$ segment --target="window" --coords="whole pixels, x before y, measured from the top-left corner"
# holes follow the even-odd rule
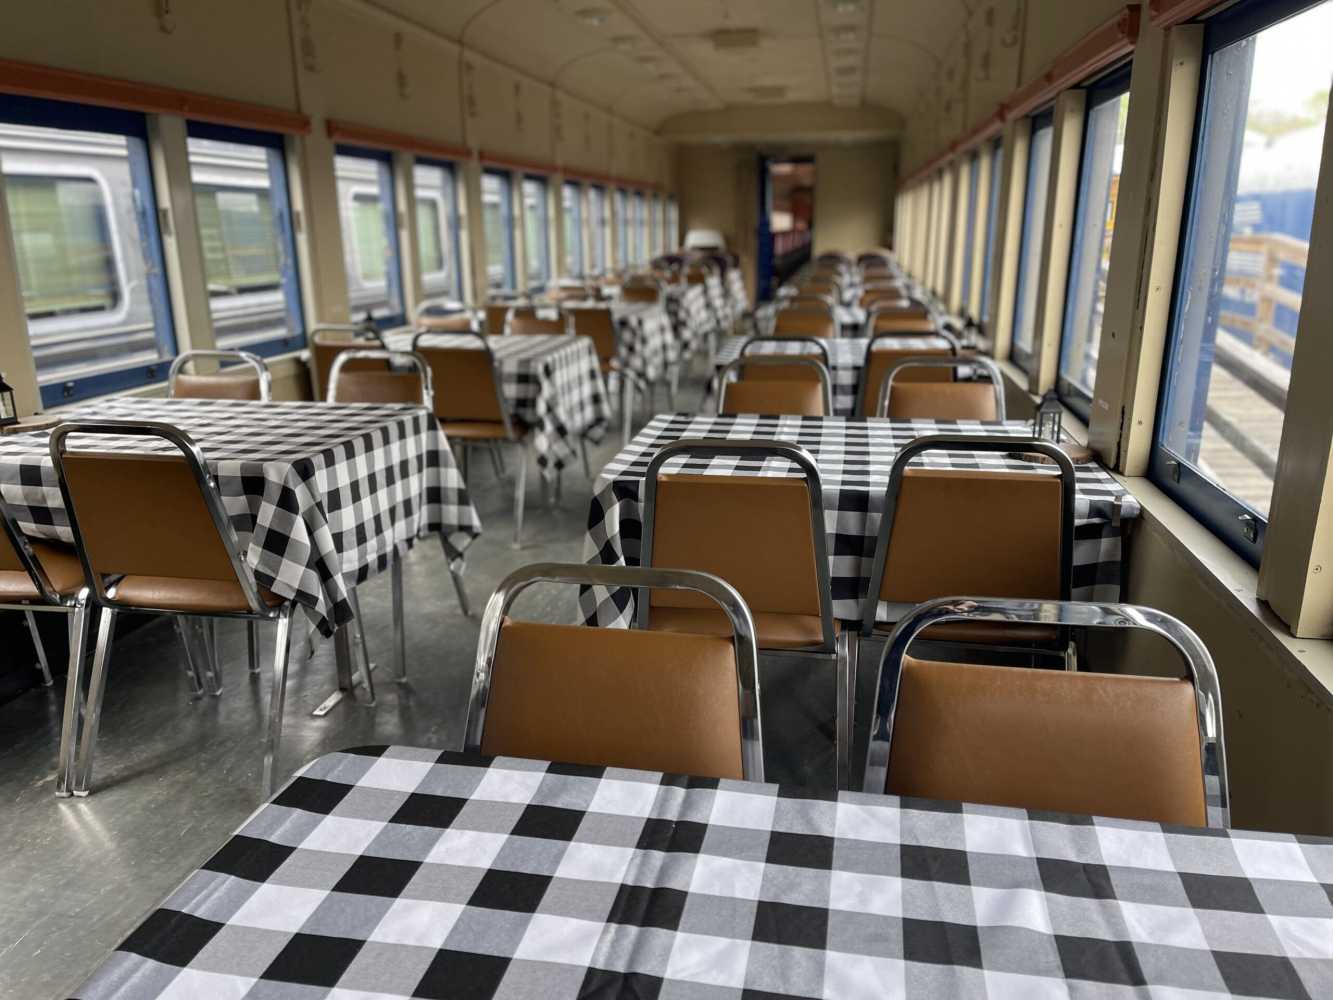
[[[339,146],[335,158],[335,171],[342,228],[350,310],[354,321],[369,317],[380,328],[402,324],[405,317],[398,244],[391,155],[386,152]]]
[[[6,95],[0,110],[0,168],[4,175],[21,294],[44,407],[160,381],[166,377],[166,361],[177,353],[164,270],[144,115]]]
[[[631,239],[632,250],[631,262],[636,265],[642,265],[646,259],[646,216],[644,198],[642,192],[634,192],[631,197],[632,209],[632,215],[631,224],[633,228]]]
[[[986,248],[984,254],[983,263],[981,297],[981,319],[984,323],[989,316],[992,268],[996,244],[996,226],[1003,167],[1003,141],[997,138],[992,147],[991,156],[990,186],[987,196],[985,231]]]
[[[547,184],[543,178],[525,177],[522,182],[524,205],[524,237],[527,272],[527,284],[530,291],[544,290],[550,275],[548,232]]]
[[[663,211],[664,204],[660,195],[653,195],[651,205],[651,224],[652,232],[651,253],[654,257],[665,252],[665,227]]]
[[[594,186],[588,188],[590,268],[594,274],[602,274],[606,268],[606,254],[608,223],[606,216],[605,193],[603,188]]]
[[[1333,0],[1324,3],[1244,5],[1210,19],[1206,28],[1206,59],[1190,191],[1151,469],[1153,478],[1249,560],[1257,562],[1266,528],[1303,287],[1333,63]]]
[[[618,266],[623,268],[630,263],[630,248],[628,236],[630,229],[628,215],[628,202],[627,191],[618,188],[615,192],[615,216],[617,239],[615,261]]]
[[[665,252],[673,252],[679,247],[680,237],[678,207],[676,199],[673,195],[667,199],[666,210],[666,217],[667,235]]]
[[[483,220],[487,252],[487,286],[489,290],[512,291],[516,288],[516,275],[513,226],[513,208],[510,177],[504,172],[487,170],[482,175],[482,198]]]
[[[270,355],[297,349],[304,343],[304,325],[286,180],[282,136],[191,122],[188,126],[187,149],[212,320],[217,347]]]
[[[1058,388],[1061,398],[1087,421],[1094,387],[1124,146],[1129,97],[1128,69],[1091,91],[1088,97],[1077,204],[1071,251],[1061,348]]]
[[[968,170],[968,185],[964,224],[965,229],[962,253],[962,269],[959,300],[965,313],[969,311],[974,241],[976,237],[976,217],[980,168],[980,155],[974,153],[970,159]]]
[[[1035,336],[1036,310],[1045,235],[1045,219],[1053,129],[1052,115],[1048,112],[1033,119],[1027,169],[1011,355],[1015,363],[1025,370],[1029,369]]]
[[[443,296],[462,299],[460,232],[454,170],[451,165],[418,159],[413,170],[418,245],[423,293],[427,298]]]
[[[562,191],[562,197],[564,237],[564,263],[566,275],[580,279],[583,275],[583,240],[581,187],[576,183],[564,183]]]

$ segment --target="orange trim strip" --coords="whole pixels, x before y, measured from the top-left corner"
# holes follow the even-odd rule
[[[1220,5],[1223,0],[1149,0],[1149,18],[1154,25],[1160,28],[1166,28],[1195,18]]]
[[[395,150],[454,160],[466,160],[471,154],[465,148],[417,136],[329,118],[326,123],[327,136],[331,139],[374,148]]]
[[[62,100],[153,114],[171,114],[195,120],[289,134],[308,134],[311,127],[310,119],[301,113],[148,84],[11,60],[0,59],[0,92],[33,97]]]
[[[500,167],[532,173],[551,174],[557,173],[559,168],[552,164],[526,160],[490,153],[483,150],[479,155],[481,161],[485,166]]]
[[[1100,71],[1133,52],[1140,29],[1140,9],[1136,6],[1125,8],[1111,20],[1086,36],[1054,61],[1045,73],[1018,90],[1006,102],[1006,117],[1011,119],[1025,116],[1055,98],[1060,92]]]

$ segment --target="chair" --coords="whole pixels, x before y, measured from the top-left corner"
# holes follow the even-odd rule
[[[868,312],[878,307],[897,312],[911,309],[912,303],[903,290],[896,286],[887,287],[864,287],[858,299],[858,306]]]
[[[795,290],[797,295],[809,295],[826,296],[830,298],[836,303],[842,303],[842,291],[841,282],[836,280],[834,276],[830,275],[822,278],[818,277],[808,279],[797,285]]]
[[[483,446],[489,450],[497,475],[502,474],[501,446],[513,446],[518,452],[514,502],[515,527],[512,545],[516,550],[521,544],[527,469],[527,428],[512,420],[501,390],[502,381],[487,337],[474,331],[450,336],[475,340],[467,346],[429,344],[430,338],[439,336],[428,332],[417,333],[412,342],[412,352],[423,360],[430,371],[434,395],[433,411],[450,443],[459,446],[464,481],[468,480],[468,457],[470,447]]]
[[[264,588],[248,565],[221,496],[198,447],[187,434],[166,424],[113,420],[61,423],[50,435],[50,451],[91,603],[101,610],[76,759],[73,739],[88,636],[87,619],[77,607],[62,737],[57,795],[88,795],[115,618],[122,611],[173,615],[186,644],[197,691],[200,672],[207,676],[212,693],[221,693],[221,679],[203,630],[201,618],[236,618],[276,623],[273,677],[261,780],[263,797],[270,795],[281,736],[292,603]],[[66,449],[72,434],[82,441],[126,436],[166,444],[171,454]]]
[[[735,587],[751,610],[758,648],[768,656],[813,658],[834,667],[837,690],[837,756],[839,785],[844,784],[850,752],[849,684],[855,673],[856,644],[834,621],[821,480],[812,456],[804,448],[778,440],[681,440],[657,450],[645,473],[641,559],[642,566],[682,568],[717,575]],[[726,621],[707,601],[689,593],[653,591],[636,600],[636,623],[639,628],[673,632],[725,635]],[[757,463],[774,458],[795,465],[803,476],[663,474],[663,465],[676,458],[710,460],[722,457]]]
[[[330,371],[334,360],[339,353],[347,350],[384,349],[385,345],[379,333],[370,326],[347,324],[325,324],[313,328],[309,337],[312,388],[313,398],[317,400],[326,398]],[[382,363],[362,361],[353,366],[371,370],[386,370]]]
[[[573,335],[588,336],[592,341],[598,357],[599,366],[604,378],[614,376],[623,380],[621,384],[621,406],[629,413],[631,406],[629,394],[637,380],[633,373],[621,370],[618,328],[610,306],[580,306],[565,310]],[[585,473],[591,478],[586,438],[580,437],[580,444]]]
[[[837,304],[831,296],[822,294],[794,292],[781,300],[780,308],[802,308],[811,311],[828,311],[836,313]]]
[[[912,357],[898,361],[889,369],[883,382],[876,410],[878,415],[894,419],[914,419],[1002,421],[1006,420],[1004,386],[999,369],[991,359],[979,357],[960,358],[950,357]],[[957,373],[970,369],[985,372],[989,383],[974,381],[936,382],[900,380],[895,389],[894,382],[896,377],[916,370],[938,368]]]
[[[438,303],[425,302],[417,309],[415,319],[415,329],[420,330],[428,330],[438,332],[463,332],[476,329],[477,321],[474,313],[466,307],[442,305]]]
[[[271,376],[265,361],[252,353],[241,351],[195,350],[179,354],[172,363],[168,376],[168,398],[179,398],[249,400],[267,402],[271,395]],[[252,368],[253,372],[235,371],[222,371],[206,374],[185,372],[185,368],[201,360],[210,360],[220,363],[228,361]]]
[[[412,352],[384,350],[358,350],[341,352],[335,359],[329,375],[328,403],[344,403],[411,404],[431,407],[433,394],[430,370],[423,359]],[[382,362],[385,368],[377,370],[361,367],[359,362]]]
[[[926,306],[914,300],[909,300],[908,305],[880,301],[869,306],[865,328],[868,334],[891,333],[902,335],[916,335],[937,332],[938,326]]]
[[[831,378],[827,367],[813,358],[776,355],[760,355],[737,358],[725,366],[719,377],[718,414],[746,414],[818,416],[831,416],[833,411]],[[731,380],[733,374],[740,377],[738,381]]]
[[[773,336],[791,336],[835,339],[840,336],[840,327],[835,310],[808,305],[789,307],[784,305],[778,308],[774,316],[772,331]]]
[[[902,335],[881,333],[873,335],[867,340],[853,413],[868,417],[877,415],[880,411],[878,404],[889,370],[903,360],[919,358],[949,358],[958,356],[959,348],[956,340],[946,333],[939,332],[929,335],[942,345],[937,348],[904,345]],[[923,367],[908,371],[899,377],[904,381],[952,382],[952,371],[942,368]]]
[[[1200,639],[1180,621],[1159,611],[1134,605],[948,597],[923,604],[904,617],[890,638],[880,664],[863,787],[864,791],[1224,829],[1229,823],[1229,799],[1220,687],[1211,657]],[[1167,641],[1184,660],[1188,675],[1180,678],[1042,671],[1017,667],[919,661],[906,654],[914,639],[925,630],[982,622],[1004,625],[1057,624],[1063,627],[1146,631]]]
[[[705,573],[610,566],[543,564],[521,568],[504,579],[490,599],[482,622],[464,740],[464,751],[755,781],[764,780],[761,716],[753,620],[740,595],[727,583]],[[716,610],[724,626],[711,636],[512,621],[507,613],[516,596],[539,582],[623,588],[653,588],[653,593],[689,594]]]
[[[589,301],[594,300],[596,296],[591,288],[582,284],[569,284],[561,283],[548,292],[548,298],[555,303],[561,303],[575,301]]]
[[[660,282],[655,279],[640,275],[631,278],[621,288],[621,300],[626,303],[645,303],[654,304],[660,301],[662,290]]]
[[[539,308],[534,306],[511,306],[508,312],[505,328],[509,335],[564,335],[569,333],[567,317],[557,307],[547,307],[557,314],[553,319],[542,318]]]

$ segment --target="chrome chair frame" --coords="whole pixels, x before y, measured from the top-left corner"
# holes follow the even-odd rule
[[[503,396],[500,370],[486,335],[476,330],[468,332],[421,331],[415,334],[411,343],[412,353],[420,358],[419,351],[425,338],[436,337],[473,337],[479,342],[479,349],[486,352],[491,370],[498,411],[502,419],[506,440],[502,442],[516,447],[520,452],[515,479],[514,509],[515,529],[511,547],[516,550],[521,548],[527,473],[528,446],[526,441],[515,435],[509,405]],[[501,440],[486,442],[497,477],[504,476],[504,466],[500,451]],[[468,450],[474,443],[460,438],[455,444],[460,448],[459,455],[461,470],[465,484],[469,478]]]
[[[885,417],[891,393],[893,379],[899,371],[909,368],[949,368],[954,370],[956,376],[959,371],[975,368],[985,371],[993,388],[997,421],[1007,420],[1003,382],[1000,371],[993,360],[980,356],[966,358],[954,357],[950,358],[934,357],[906,358],[893,365],[886,374],[880,390],[876,411],[878,416]]]
[[[290,656],[290,630],[293,601],[287,600],[271,608],[263,600],[253,571],[244,560],[243,549],[224,506],[216,481],[208,470],[202,451],[187,433],[166,423],[116,420],[88,420],[61,423],[50,434],[49,449],[77,552],[84,569],[87,597],[100,611],[92,667],[84,704],[82,730],[75,752],[74,737],[89,625],[85,607],[76,607],[59,761],[57,796],[88,795],[115,615],[119,611],[171,615],[186,642],[188,659],[196,676],[201,665],[210,682],[212,695],[221,694],[221,676],[201,626],[196,628],[193,643],[184,622],[206,618],[231,618],[277,622],[272,688],[261,775],[261,794],[266,799],[272,791],[274,770],[281,739],[286,682]],[[116,601],[114,581],[110,586],[91,566],[64,470],[65,442],[71,434],[148,437],[166,441],[180,454],[200,491],[201,498],[229,558],[236,580],[249,606],[246,611],[197,615],[175,609],[123,605]]]
[[[746,365],[771,366],[795,366],[807,367],[815,372],[821,384],[826,415],[833,416],[833,403],[831,375],[826,365],[813,359],[800,357],[785,357],[781,355],[756,355],[747,357],[738,357],[726,365],[718,375],[719,385],[717,409],[718,416],[724,414],[726,392],[733,372],[740,375]]]
[[[853,716],[852,710],[859,648],[855,635],[850,629],[835,633],[832,608],[831,573],[828,557],[822,482],[815,460],[806,448],[787,442],[763,440],[683,439],[660,448],[645,470],[640,565],[652,569],[652,562],[658,474],[665,463],[680,455],[709,459],[726,456],[743,458],[770,457],[786,460],[800,468],[806,481],[819,597],[822,639],[818,646],[797,650],[763,650],[765,655],[779,657],[828,657],[834,661],[837,694],[836,737],[837,779],[839,787],[845,787],[849,776]],[[649,592],[640,590],[635,596],[635,627],[647,629],[650,621]]]
[[[798,293],[798,295],[784,301],[773,313],[773,324],[769,336],[783,336],[777,333],[780,315],[785,312],[826,312],[832,324],[832,340],[842,336],[842,328],[837,313],[836,306],[828,303],[826,296],[824,301],[817,305],[812,297],[812,293]]]
[[[960,346],[956,338],[941,329],[935,332],[918,334],[881,333],[871,335],[867,341],[858,377],[856,395],[852,413],[857,414],[862,413],[868,388],[867,382],[870,370],[872,357],[877,343],[899,341],[911,337],[937,337],[946,343],[953,358],[959,357]],[[866,327],[874,329],[869,319]],[[883,394],[883,383],[877,393]],[[884,381],[887,382],[888,375],[886,371]]]
[[[44,687],[52,687],[54,682],[45,648],[34,615],[36,611],[62,613],[70,617],[70,625],[81,604],[86,602],[86,595],[76,594],[64,597],[57,593],[23,533],[19,529],[13,513],[8,504],[0,499],[0,526],[39,595],[35,601],[0,603],[0,610],[22,611],[37,658],[37,666],[42,675]]]
[[[177,377],[185,366],[198,360],[215,360],[219,362],[219,370],[223,361],[232,361],[254,368],[259,382],[260,402],[270,401],[272,380],[271,373],[266,363],[258,356],[247,351],[205,350],[201,349],[188,351],[178,355],[173,361],[168,374],[168,397],[174,397]]]
[[[863,607],[860,631],[865,638],[874,634],[881,587],[886,568],[903,477],[912,460],[929,451],[972,451],[1038,454],[1051,460],[1058,470],[1061,480],[1060,600],[1068,602],[1071,598],[1076,480],[1073,464],[1066,453],[1056,445],[1043,439],[959,434],[938,434],[918,437],[900,450],[891,468],[880,525],[873,553],[872,571]],[[895,624],[916,605],[903,602],[888,605],[890,615]]]
[[[322,323],[312,327],[308,333],[308,343],[310,347],[309,361],[312,392],[315,399],[326,399],[328,386],[315,385],[316,366],[314,362],[314,348],[320,340],[320,335],[326,333],[353,333],[353,340],[337,342],[354,345],[362,341],[371,348],[385,350],[386,346],[380,333],[370,322],[357,323]]]
[[[754,343],[810,343],[822,357],[824,366],[831,374],[832,368],[828,348],[822,339],[806,335],[798,336],[785,336],[769,334],[770,335],[757,335],[746,338],[743,342],[737,354],[737,359],[744,359],[751,356],[746,354],[748,350]],[[775,355],[787,357],[790,361],[791,356]]]
[[[714,575],[685,570],[580,564],[540,563],[518,568],[501,581],[489,599],[482,619],[462,750],[466,752],[480,753],[496,651],[503,622],[510,606],[525,589],[539,582],[630,589],[688,590],[701,593],[715,601],[731,621],[737,666],[737,688],[741,719],[742,772],[746,780],[764,781],[764,768],[758,656],[752,615],[739,594],[732,586]]]
[[[1170,615],[1151,608],[1127,604],[1061,601],[1011,600],[986,597],[946,597],[920,604],[898,622],[888,641],[878,667],[876,679],[876,701],[871,721],[862,791],[883,794],[886,786],[901,670],[894,671],[892,692],[885,683],[885,663],[900,665],[916,636],[932,626],[949,622],[982,620],[1006,623],[1035,623],[1074,628],[1136,629],[1156,634],[1171,644],[1184,660],[1194,686],[1205,802],[1209,827],[1221,829],[1229,827],[1229,794],[1219,679],[1211,656],[1203,642],[1187,625]],[[1210,794],[1210,777],[1216,785],[1216,794]]]
[[[392,368],[413,367],[421,380],[422,392],[421,405],[432,409],[434,395],[430,369],[422,358],[413,351],[407,351],[383,349],[344,350],[336,356],[330,370],[327,403],[338,403],[337,394],[338,380],[342,369],[348,361],[361,360],[383,360]]]

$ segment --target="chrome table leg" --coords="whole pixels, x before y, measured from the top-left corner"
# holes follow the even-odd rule
[[[72,793],[81,711],[84,701],[82,689],[83,669],[87,649],[90,619],[96,617],[96,609],[89,606],[87,591],[79,594],[75,601],[70,623],[69,657],[56,777],[56,796],[67,797]]]
[[[402,556],[396,552],[392,555],[390,569],[392,597],[392,612],[394,635],[394,663],[397,681],[403,684],[406,680],[406,650],[403,599]]]
[[[290,655],[290,626],[291,606],[286,606],[278,618],[276,628],[272,690],[269,707],[269,714],[261,774],[261,797],[265,800],[271,797],[273,791],[275,767],[281,739],[287,674]]]
[[[74,795],[80,797],[88,795],[105,685],[106,668],[110,657],[110,646],[116,612],[110,608],[102,608],[99,620],[93,661],[72,790]]]

